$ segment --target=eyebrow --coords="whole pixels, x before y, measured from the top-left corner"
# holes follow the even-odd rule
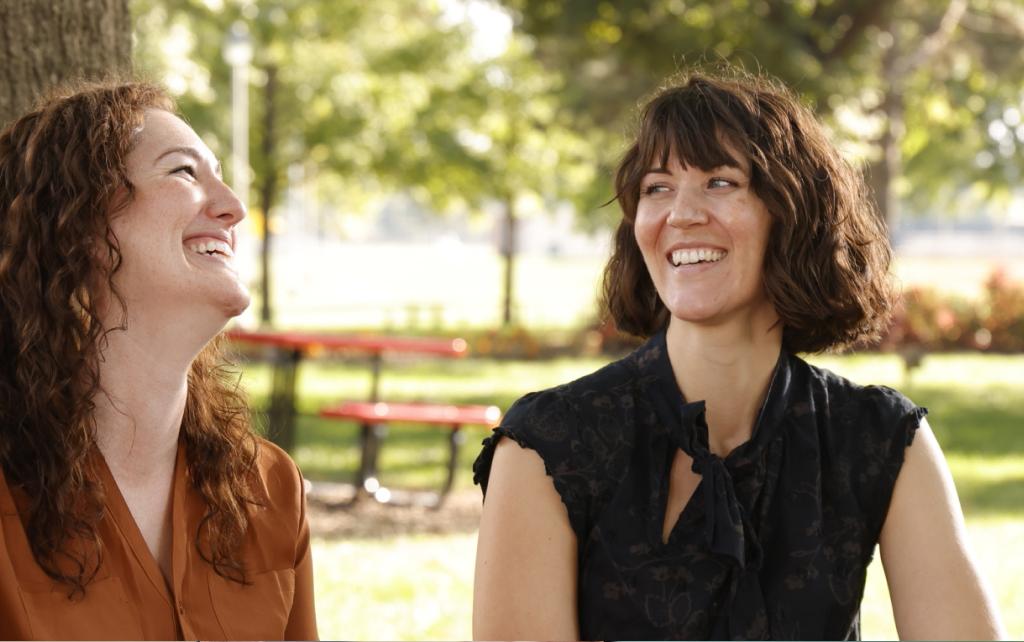
[[[738,163],[725,163],[700,171],[711,172],[724,168],[729,168],[738,170],[745,173],[749,173]],[[656,174],[671,175],[672,172],[667,168],[662,166],[648,168],[647,171],[642,175]]]
[[[163,152],[154,160],[154,165],[167,156],[178,153],[188,156],[198,163],[204,162],[204,158],[195,148],[187,146],[176,146],[168,149]],[[218,160],[214,166],[214,170],[217,175],[220,175],[222,171],[221,165]]]

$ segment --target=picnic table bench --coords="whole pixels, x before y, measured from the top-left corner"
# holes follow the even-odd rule
[[[378,458],[382,440],[381,428],[387,424],[398,423],[448,428],[449,453],[446,476],[439,492],[425,494],[429,498],[425,503],[435,508],[441,505],[454,484],[459,448],[464,436],[460,429],[466,425],[481,425],[490,427],[497,424],[502,414],[497,406],[439,404],[418,402],[412,403],[359,402],[350,401],[322,409],[320,415],[326,418],[357,421],[361,428],[361,459],[355,482],[356,489],[362,489],[377,500],[386,503],[392,500],[392,492],[380,482],[378,467]]]
[[[468,352],[467,342],[461,338],[447,339],[377,335],[320,333],[300,331],[245,330],[233,329],[226,334],[233,341],[263,346],[272,350],[273,376],[268,415],[270,437],[287,451],[294,447],[296,411],[296,384],[298,367],[306,357],[326,352],[367,354],[371,359],[371,382],[367,401],[350,401],[323,409],[319,414],[325,418],[356,421],[360,427],[360,462],[356,475],[353,502],[364,492],[378,501],[387,502],[392,499],[390,490],[381,485],[378,478],[378,456],[385,427],[391,422],[437,427],[442,426],[449,428],[449,456],[446,479],[439,493],[432,493],[429,503],[438,507],[454,482],[461,427],[467,425],[496,425],[501,412],[494,406],[474,406],[428,403],[385,403],[380,400],[380,379],[384,356],[389,353],[427,355],[462,359]]]

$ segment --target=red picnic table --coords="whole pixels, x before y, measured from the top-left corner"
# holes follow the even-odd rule
[[[417,354],[451,358],[463,358],[469,353],[466,341],[460,338],[450,339],[378,335],[232,329],[226,335],[233,341],[273,348],[273,379],[268,414],[268,427],[275,443],[290,451],[294,445],[296,410],[296,376],[299,365],[304,358],[328,352],[365,354],[371,357],[371,384],[367,402],[348,402],[322,411],[320,416],[359,421],[361,426],[361,461],[356,477],[354,502],[362,489],[383,502],[392,496],[378,481],[377,459],[384,424],[391,422],[406,422],[450,426],[450,456],[447,481],[434,503],[439,505],[450,488],[454,477],[460,425],[482,423],[495,424],[501,412],[495,407],[430,404],[388,404],[379,399],[379,386],[383,357],[387,354]]]

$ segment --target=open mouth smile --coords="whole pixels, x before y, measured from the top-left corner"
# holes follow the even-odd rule
[[[225,258],[233,258],[234,254],[232,249],[228,243],[221,241],[211,239],[202,241],[189,243],[185,246],[189,251],[206,256],[221,256]]]
[[[701,263],[714,263],[720,261],[726,256],[727,252],[719,249],[705,248],[695,248],[693,249],[681,249],[671,252],[668,257],[672,265],[676,267]]]

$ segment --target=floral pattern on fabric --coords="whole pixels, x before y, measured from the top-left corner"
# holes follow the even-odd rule
[[[565,506],[578,541],[578,612],[581,639],[858,639],[858,614],[867,568],[877,542],[904,454],[926,412],[891,388],[859,386],[782,351],[751,439],[722,458],[709,451],[703,401],[687,403],[677,387],[662,332],[630,355],[580,380],[521,398],[487,440],[474,466],[474,479],[485,491],[494,449],[501,436],[538,452]],[[702,479],[664,542],[662,536],[671,464],[677,449],[687,452]]]

